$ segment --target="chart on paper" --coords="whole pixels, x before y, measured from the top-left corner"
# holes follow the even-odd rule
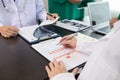
[[[54,59],[56,59],[58,61],[63,61],[67,69],[68,70],[69,70],[79,65],[80,64],[81,64],[87,61],[88,57],[88,55],[78,52],[74,49],[70,48],[67,48],[61,45],[58,45],[59,42],[61,38],[55,38],[57,39],[53,39],[46,41],[36,44],[32,45],[33,48],[46,58],[51,61]]]

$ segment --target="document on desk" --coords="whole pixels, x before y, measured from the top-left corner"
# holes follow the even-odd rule
[[[88,55],[77,51],[76,49],[68,48],[63,47],[62,45],[58,45],[59,41],[60,41],[61,37],[58,38],[49,40],[35,44],[32,45],[32,49],[33,48],[46,58],[50,61],[53,61],[51,60],[56,59],[58,61],[63,61],[65,65],[67,70],[69,70],[87,61],[89,57]],[[84,36],[82,40],[84,39],[87,40],[87,37],[85,38]],[[92,40],[92,39],[88,39],[89,40],[93,41]]]
[[[59,17],[58,17],[54,20],[46,20],[42,21],[40,25],[38,26],[48,25],[53,24],[58,21]]]
[[[71,31],[77,32],[83,30],[84,30],[90,27],[90,25],[89,24],[82,21],[73,20],[69,20],[65,19],[66,20],[58,21],[56,24],[57,26]]]
[[[22,27],[24,28],[19,28],[19,35],[23,38],[30,43],[33,43],[39,40],[37,38],[33,36],[34,31],[40,26],[38,25],[32,25],[34,26]]]
[[[54,20],[44,20],[43,23],[42,21],[40,25],[26,26],[28,27],[19,28],[20,32],[19,30],[19,35],[24,38],[24,39],[30,43],[34,43],[39,41],[38,38],[36,38],[33,34],[36,29],[41,26],[53,24],[60,18],[58,17]]]

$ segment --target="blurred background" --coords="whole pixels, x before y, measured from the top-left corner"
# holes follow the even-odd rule
[[[119,0],[95,0],[98,1],[109,1],[111,13],[111,17],[117,17],[119,15],[120,11],[120,7]],[[46,9],[48,12],[48,0],[43,0],[45,4]],[[87,7],[86,10],[85,14],[87,17],[88,14]]]

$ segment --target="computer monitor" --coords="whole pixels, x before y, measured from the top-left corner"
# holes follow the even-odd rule
[[[109,3],[105,1],[101,1],[97,2],[94,2],[86,4],[88,5],[88,9],[90,21],[91,26],[92,25],[99,24],[110,20],[111,16],[110,12]]]
[[[105,34],[106,34],[111,31],[109,23],[110,18],[111,20],[111,15],[109,6],[109,2],[104,1],[100,1],[98,2],[94,2],[86,4],[88,5],[88,10],[89,14],[90,24],[93,26],[92,29],[93,30],[100,33]]]

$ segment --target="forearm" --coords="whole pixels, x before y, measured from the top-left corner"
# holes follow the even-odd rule
[[[36,5],[36,10],[37,18],[41,20],[42,21],[47,19],[47,12],[45,8],[44,4],[42,0],[37,0]]]
[[[73,74],[71,73],[63,73],[59,74],[50,79],[51,80],[75,80],[75,78]]]
[[[77,4],[83,1],[81,0],[70,0],[68,1],[73,4]]]

